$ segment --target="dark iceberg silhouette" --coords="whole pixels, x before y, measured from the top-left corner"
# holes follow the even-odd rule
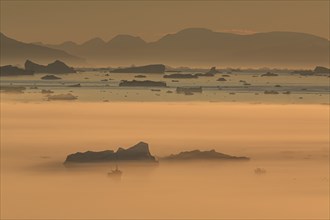
[[[121,87],[165,87],[168,85],[164,82],[158,81],[149,81],[151,80],[140,81],[134,80],[130,81],[124,80],[119,83],[120,88]]]
[[[321,75],[326,74],[330,75],[330,69],[322,66],[317,66],[313,69],[315,70],[308,69],[306,70],[295,70],[290,73],[299,74],[301,75],[304,76]]]
[[[279,92],[272,90],[268,90],[264,91],[264,94],[270,94],[274,95],[279,94]]]
[[[220,73],[217,69],[216,71],[216,67],[212,67],[208,72],[204,73],[199,73],[195,75],[199,76],[212,77],[216,75],[214,74]]]
[[[24,93],[24,90],[26,90],[26,87],[20,86],[0,86],[0,91],[1,91],[9,93]]]
[[[303,76],[309,76],[314,75],[314,71],[312,70],[296,70],[292,71],[292,73],[297,74],[299,74]]]
[[[316,68],[315,66],[314,73],[326,73],[330,74],[330,69],[325,67],[319,66],[317,66]]]
[[[0,76],[10,76],[27,75],[33,75],[34,73],[35,72],[31,70],[27,70],[23,69],[10,65],[5,65],[7,66],[1,66],[0,69]]]
[[[33,71],[36,73],[58,73],[56,74],[63,73],[75,73],[76,71],[75,72],[74,68],[68,66],[64,63],[62,61],[56,60],[56,61],[45,66],[46,65],[40,65],[33,62],[29,60],[26,60],[25,65],[25,69],[28,70]]]
[[[164,75],[163,78],[170,78],[179,79],[183,78],[181,79],[188,78],[198,78],[198,76],[194,74],[188,74],[190,73],[186,74],[175,73],[173,74]]]
[[[42,77],[41,78],[41,79],[46,80],[56,80],[61,79],[61,78],[55,75],[46,75]]]
[[[267,73],[261,75],[261,77],[268,76],[277,76],[279,75],[271,72],[267,72]]]
[[[144,75],[136,75],[133,77],[138,78],[146,78],[146,76]]]
[[[81,84],[79,83],[75,84],[68,85],[68,87],[81,87]]]
[[[195,150],[191,151],[187,151],[181,152],[177,154],[172,154],[169,156],[163,158],[161,159],[170,160],[216,160],[249,160],[249,158],[247,157],[241,157],[233,156],[217,152],[214,150],[206,151]]]
[[[225,78],[221,77],[222,78],[218,78],[217,81],[227,81]]]
[[[164,73],[165,71],[165,65],[161,64],[153,64],[151,65],[150,65],[134,67],[120,68],[112,70],[111,72],[116,73]]]
[[[139,142],[139,143],[127,149],[119,148],[116,152],[112,150],[107,150],[98,152],[88,151],[83,153],[79,152],[72,154],[68,155],[65,161],[65,163],[82,163],[105,162],[126,161],[130,161],[153,162],[157,162],[154,156],[151,155],[148,144],[144,142]]]

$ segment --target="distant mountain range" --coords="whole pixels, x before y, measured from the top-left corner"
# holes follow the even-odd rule
[[[329,66],[329,40],[324,38],[304,33],[286,32],[277,32],[259,33],[247,35],[241,35],[229,33],[223,33],[201,28],[189,28],[176,33],[166,35],[154,42],[146,42],[141,38],[128,35],[118,35],[107,42],[99,38],[94,38],[82,44],[78,44],[70,41],[57,45],[53,45],[38,43],[38,47],[56,49],[57,52],[64,51],[74,56],[83,58],[87,60],[88,64],[94,65],[113,66],[128,66],[132,64],[139,65],[154,63],[161,63],[173,66],[204,66],[235,67],[300,67]]]
[[[1,66],[9,64],[13,64],[14,65],[18,64],[22,65],[26,60],[32,60],[38,62],[45,63],[49,63],[55,60],[62,60],[72,65],[79,65],[84,64],[85,60],[76,56],[70,54],[62,50],[57,49],[44,46],[26,43],[21,42],[10,38],[1,33],[0,34],[0,43],[1,61],[0,59]]]

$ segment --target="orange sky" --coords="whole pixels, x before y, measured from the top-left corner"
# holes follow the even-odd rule
[[[277,31],[287,31],[311,33],[329,39],[329,1],[249,1],[236,1],[232,2],[226,1],[181,1],[177,2],[169,1],[156,2],[152,1],[1,1],[1,32],[16,39],[27,42],[35,42],[58,43],[69,40],[80,43],[97,36],[107,41],[117,34],[130,34],[140,36],[147,41],[157,40],[165,34],[175,32],[188,27],[203,27],[218,31],[226,31],[242,33]]]

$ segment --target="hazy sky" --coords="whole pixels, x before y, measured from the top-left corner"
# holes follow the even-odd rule
[[[218,31],[240,32],[245,33],[276,31],[287,31],[311,33],[329,39],[329,1],[260,1],[175,1],[79,1],[1,1],[1,32],[16,39],[27,42],[35,42],[58,43],[69,40],[81,42],[97,36],[107,41],[118,34],[128,34],[140,36],[147,41],[153,41],[168,33],[173,33],[188,27],[203,27]]]

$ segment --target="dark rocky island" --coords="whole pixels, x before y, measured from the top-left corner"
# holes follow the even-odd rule
[[[216,75],[212,73],[211,73],[196,73],[195,75],[199,77],[212,77]]]
[[[316,68],[315,66],[314,73],[322,73],[320,74],[325,73],[326,73],[330,74],[330,69],[325,67],[319,66],[317,66]]]
[[[317,66],[313,69],[315,70],[295,70],[290,73],[297,74],[299,74],[303,76],[311,76],[315,75],[330,74],[330,69],[329,69],[325,67],[319,66]]]
[[[47,89],[49,90],[45,89],[42,89],[41,92],[43,94],[49,94],[54,93],[54,91]]]
[[[134,80],[130,81],[124,80],[119,83],[120,88],[121,87],[165,87],[167,86],[165,82],[157,81],[149,81],[151,80],[140,81]]]
[[[144,75],[136,75],[133,77],[138,78],[146,78],[146,76]]]
[[[128,161],[151,162],[157,162],[154,156],[151,155],[148,144],[143,142],[139,142],[139,143],[127,149],[119,148],[118,147],[117,151],[109,150],[101,151],[97,152],[89,151],[81,153],[82,152],[76,152],[78,153],[68,155],[65,161],[65,163],[88,163],[105,162]]]
[[[249,158],[247,157],[241,157],[233,156],[217,152],[214,150],[206,151],[195,150],[191,151],[187,151],[181,152],[178,154],[172,154],[169,156],[163,158],[161,159],[168,160],[176,160],[180,161],[193,160],[249,160]]]
[[[176,92],[180,94],[185,94],[198,93],[202,93],[202,87],[177,87]]]
[[[216,67],[212,67],[206,74],[213,74],[220,73],[220,71],[216,70]]]
[[[271,72],[267,72],[267,73],[261,75],[261,77],[268,76],[277,76],[279,75]]]
[[[292,73],[296,74],[300,74],[302,76],[310,76],[314,75],[314,71],[312,70],[296,70],[292,72]]]
[[[34,71],[22,69],[11,65],[7,65],[5,66],[1,66],[0,69],[0,76],[12,76],[29,75],[33,75],[34,73]]]
[[[264,91],[264,94],[273,94],[274,95],[279,94],[279,92],[272,90],[268,90]]]
[[[165,65],[161,64],[153,64],[151,65],[150,65],[134,67],[120,68],[112,70],[111,72],[116,73],[164,73],[165,71]]]
[[[218,79],[216,80],[218,81],[228,81],[224,78],[220,78]]]
[[[0,86],[0,91],[1,91],[9,93],[24,93],[24,90],[26,90],[26,88],[22,86]]]
[[[203,77],[203,76],[207,77],[211,77],[216,76],[214,75],[221,72],[217,70],[216,71],[216,67],[212,67],[208,72],[204,73],[197,73],[196,76],[200,76]]]
[[[57,80],[61,79],[61,78],[55,75],[46,75],[42,77],[41,78],[41,79],[46,80]]]
[[[176,73],[174,74],[164,75],[163,78],[170,78],[179,79],[183,79],[188,78],[186,79],[194,78],[198,78],[198,76],[194,74],[184,74]]]
[[[36,73],[58,73],[56,74],[63,73],[76,73],[76,70],[75,72],[74,68],[68,66],[64,63],[62,61],[56,60],[56,61],[45,66],[46,65],[40,65],[33,62],[29,60],[28,59],[25,63],[25,69],[28,70],[33,71]]]
[[[81,84],[79,83],[75,84],[68,85],[68,87],[81,87]]]
[[[217,70],[216,67],[212,67],[207,73],[210,74],[214,74],[219,73],[221,72]]]

